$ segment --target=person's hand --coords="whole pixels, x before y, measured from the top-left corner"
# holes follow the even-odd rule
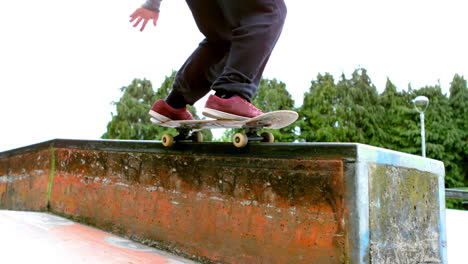
[[[155,26],[157,25],[157,21],[159,17],[159,13],[158,11],[154,11],[140,7],[141,8],[136,9],[134,13],[130,15],[131,19],[130,22],[136,21],[133,27],[136,27],[143,21],[140,31],[144,30],[149,20],[153,20],[153,25]]]

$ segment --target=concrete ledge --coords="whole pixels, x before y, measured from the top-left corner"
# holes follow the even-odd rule
[[[0,159],[2,159],[21,154],[34,152],[52,147],[57,148],[84,149],[91,150],[152,153],[157,154],[215,155],[220,156],[248,156],[277,158],[288,158],[301,157],[305,158],[312,157],[338,157],[355,159],[357,153],[357,145],[350,143],[316,143],[312,144],[304,143],[277,143],[269,144],[265,143],[259,144],[250,144],[244,148],[233,148],[232,144],[226,143],[209,142],[201,143],[179,143],[170,148],[166,148],[158,141],[113,140],[83,140],[61,139],[55,139],[36,144],[3,152],[0,152]]]
[[[59,139],[0,153],[0,209],[49,211],[117,233],[154,246],[207,262],[238,263],[396,263],[446,263],[445,225],[443,180],[444,171],[442,162],[359,144],[306,143],[302,144],[253,144],[242,150],[225,143],[179,144],[172,148],[163,148],[160,143],[151,141],[100,141]]]

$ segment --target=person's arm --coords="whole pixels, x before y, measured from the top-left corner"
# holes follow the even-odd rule
[[[147,0],[142,6],[143,8],[148,9],[150,10],[159,12],[160,11],[160,7],[161,3],[162,0]]]
[[[132,26],[136,27],[143,21],[140,31],[142,31],[145,29],[146,25],[149,21],[149,20],[153,20],[153,25],[155,26],[157,25],[157,21],[159,17],[159,10],[161,2],[161,0],[147,0],[145,4],[143,4],[141,8],[136,9],[132,15],[130,15],[131,19],[130,22],[132,22],[136,20],[135,24]]]

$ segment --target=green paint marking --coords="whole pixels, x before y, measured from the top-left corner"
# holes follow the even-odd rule
[[[50,205],[52,190],[53,183],[55,171],[55,150],[53,146],[53,144],[49,149],[51,153],[51,164],[50,175],[47,190],[47,207],[50,212]]]

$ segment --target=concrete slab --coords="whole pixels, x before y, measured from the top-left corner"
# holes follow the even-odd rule
[[[84,263],[117,264],[190,264],[194,262],[131,241],[84,225],[78,224],[67,219],[46,213],[9,211],[0,210],[0,247],[1,253],[0,262],[21,264],[26,263],[46,263],[51,264],[58,263],[80,264]]]

